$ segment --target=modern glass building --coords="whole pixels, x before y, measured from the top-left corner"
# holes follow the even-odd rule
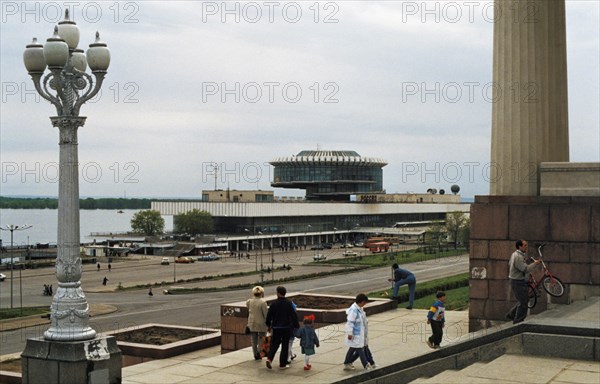
[[[271,187],[302,189],[307,191],[305,196],[306,200],[349,201],[350,195],[370,193],[386,193],[383,189],[383,167],[388,163],[383,159],[368,157],[362,157],[355,151],[305,150],[294,156],[276,158],[269,163],[274,166],[274,177]]]

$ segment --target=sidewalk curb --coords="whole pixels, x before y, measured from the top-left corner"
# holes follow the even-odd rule
[[[30,327],[50,324],[51,322],[48,315],[35,315],[3,320],[0,321],[0,332],[9,331]],[[99,316],[105,314],[116,312],[118,308],[112,305],[104,304],[90,304],[89,317]]]

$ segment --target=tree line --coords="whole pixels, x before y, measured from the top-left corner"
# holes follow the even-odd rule
[[[197,209],[196,209],[174,216],[174,233],[192,235],[213,233],[214,228],[212,215],[205,211],[201,211]],[[132,231],[136,233],[141,233],[147,236],[153,236],[163,234],[165,223],[159,211],[151,210],[144,210],[134,214],[131,220]]]
[[[132,198],[86,198],[80,200],[80,209],[150,209],[152,200],[148,199]],[[0,209],[58,209],[58,198],[22,198],[0,197]]]

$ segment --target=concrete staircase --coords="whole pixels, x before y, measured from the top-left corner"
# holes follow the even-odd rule
[[[551,383],[555,384],[580,383],[597,383],[600,379],[600,363],[592,361],[585,361],[565,359],[550,359],[540,356],[532,356],[508,354],[486,363],[477,362],[460,370],[447,370],[429,378],[418,378],[410,383],[415,384],[462,383],[490,384],[495,383]]]
[[[507,323],[495,328],[467,334],[459,341],[448,344],[437,350],[405,359],[361,375],[336,382],[345,384],[364,383],[370,384],[447,383],[530,383],[535,384],[600,383],[600,319],[598,310],[600,302],[600,297],[591,297],[584,301],[565,306],[558,306],[517,325]]]

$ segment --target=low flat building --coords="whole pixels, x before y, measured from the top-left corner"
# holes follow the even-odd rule
[[[248,203],[184,201],[180,202],[164,201],[152,201],[152,209],[158,211],[163,215],[177,215],[196,209],[210,213],[213,217],[215,232],[219,241],[239,242],[262,239],[276,239],[276,245],[285,242],[289,245],[308,245],[338,241],[345,238],[359,236],[364,239],[371,234],[383,232],[385,227],[391,230],[398,223],[430,223],[434,221],[444,221],[448,212],[458,211],[469,214],[470,204],[460,203],[373,203],[365,204],[356,202],[350,203],[331,203],[305,202],[300,204],[278,203]],[[231,249],[243,249],[238,245],[232,244]]]
[[[456,204],[460,203],[460,195],[454,195],[439,194],[425,193],[419,194],[417,193],[408,193],[404,194],[365,194],[357,195],[356,201],[366,203],[437,203]]]
[[[250,190],[232,190],[228,189],[226,190],[202,190],[202,201],[209,202],[270,202],[274,201],[274,191]]]

